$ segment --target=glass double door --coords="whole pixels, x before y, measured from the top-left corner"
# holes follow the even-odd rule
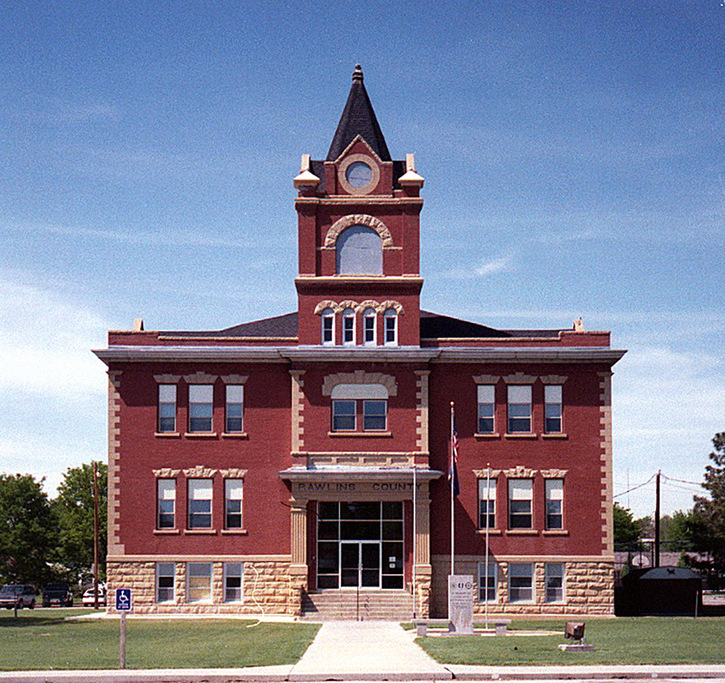
[[[341,541],[339,545],[340,551],[341,587],[353,587],[380,588],[381,543],[372,541]]]

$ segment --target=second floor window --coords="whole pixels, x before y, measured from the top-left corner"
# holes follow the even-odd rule
[[[172,433],[176,431],[176,424],[177,388],[175,384],[160,384],[158,387],[158,431],[161,433]]]
[[[188,479],[188,529],[208,529],[212,527],[212,504],[213,490],[212,479]]]
[[[495,385],[477,385],[478,402],[477,411],[478,415],[477,432],[482,434],[494,432],[495,401]]]
[[[333,399],[332,404],[332,431],[356,431],[361,424],[363,431],[385,431],[387,427],[387,400],[381,399]]]
[[[176,479],[157,479],[157,529],[173,529],[175,525]]]
[[[544,397],[545,403],[544,407],[545,419],[545,433],[562,433],[562,385],[546,385],[544,388]]]
[[[510,479],[508,482],[509,496],[509,529],[532,529],[532,487],[533,481],[530,479]]]
[[[242,511],[243,489],[243,479],[225,479],[225,529],[242,529]]]
[[[212,432],[213,405],[213,385],[197,384],[193,384],[189,386],[189,432]]]
[[[226,400],[225,433],[239,433],[243,432],[243,385],[226,385]]]
[[[529,385],[508,385],[508,433],[530,433],[532,429],[531,421],[532,407],[532,387]]]
[[[546,508],[546,529],[563,529],[563,479],[546,479],[545,484]]]

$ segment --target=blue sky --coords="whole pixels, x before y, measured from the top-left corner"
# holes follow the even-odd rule
[[[0,2],[0,330],[0,471],[42,475],[51,494],[66,468],[106,455],[105,368],[88,350],[104,346],[106,329],[130,329],[134,318],[144,317],[147,329],[215,329],[295,309],[296,233],[292,183],[302,153],[324,158],[345,101],[354,63],[362,63],[369,93],[394,158],[415,152],[418,170],[426,179],[422,233],[423,307],[501,327],[565,327],[580,315],[588,329],[610,329],[614,347],[630,349],[615,374],[615,493],[644,482],[659,468],[672,479],[663,486],[664,510],[688,508],[704,469],[714,432],[725,430],[725,299],[722,273],[725,242],[725,8],[723,0],[487,2],[472,3],[86,2]],[[654,506],[650,484],[617,499],[646,515]]]

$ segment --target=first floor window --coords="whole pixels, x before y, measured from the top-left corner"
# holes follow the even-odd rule
[[[239,562],[228,562],[224,564],[224,602],[242,602],[242,597],[243,563]]]
[[[532,430],[531,424],[532,406],[532,387],[529,385],[510,385],[508,388],[508,433],[530,433]]]
[[[482,434],[487,433],[493,433],[495,425],[495,385],[477,385],[478,401],[478,417],[477,432]]]
[[[226,385],[226,400],[225,433],[239,433],[243,432],[243,385]]]
[[[397,312],[393,309],[389,309],[385,311],[383,318],[384,320],[384,341],[385,345],[397,345],[398,339]]]
[[[562,433],[562,385],[545,385],[544,390],[545,433]]]
[[[478,562],[478,598],[480,602],[494,602],[497,600],[498,566],[495,561],[489,559],[488,568],[488,578],[486,581],[486,562]]]
[[[363,431],[385,431],[387,424],[387,400],[362,400],[363,416]]]
[[[496,478],[483,479],[478,480],[479,492],[479,529],[491,528],[495,528],[496,524],[495,517],[496,495]]]
[[[213,385],[193,384],[189,386],[189,432],[212,432],[213,405]]]
[[[564,583],[565,567],[564,563],[546,563],[545,568],[545,577],[546,591],[545,602],[564,602]]]
[[[188,529],[203,529],[212,527],[212,496],[213,490],[212,479],[188,479]]]
[[[323,345],[334,345],[334,311],[328,308],[322,312],[321,325],[322,325],[321,334],[322,339],[321,340]]]
[[[206,562],[192,562],[187,564],[187,599],[189,603],[200,602],[211,602],[211,596],[212,563]]]
[[[376,321],[377,315],[375,309],[366,309],[363,314],[363,323],[364,345],[376,345],[377,341],[376,328]]]
[[[563,529],[563,479],[547,479],[545,482],[546,508],[546,529]]]
[[[225,528],[230,529],[242,529],[242,503],[243,483],[243,479],[225,479]]]
[[[534,567],[533,563],[510,563],[508,580],[509,582],[509,602],[532,602],[534,595]]]
[[[170,529],[175,527],[176,479],[157,479],[157,529]]]
[[[509,494],[509,529],[528,529],[532,528],[532,487],[533,481],[530,479],[510,479],[508,482]]]
[[[175,563],[157,563],[156,568],[156,599],[158,603],[174,602],[175,598],[175,592],[174,588],[175,580]]]
[[[342,342],[346,345],[353,345],[355,342],[355,312],[351,309],[346,309],[342,315]]]
[[[160,384],[158,387],[158,431],[161,433],[172,433],[176,431],[176,422],[177,388],[175,384]]]

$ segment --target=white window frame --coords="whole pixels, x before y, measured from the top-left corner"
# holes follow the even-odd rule
[[[243,479],[239,478],[228,478],[224,480],[224,529],[243,529]],[[235,522],[238,518],[238,524],[234,523],[230,524],[230,521]]]
[[[225,433],[231,434],[244,432],[244,385],[240,384],[227,384],[225,387],[225,426],[224,424]],[[230,429],[230,422],[233,420],[239,422],[238,429],[236,424],[232,424]],[[231,415],[230,412],[239,413],[239,415]]]
[[[533,603],[535,600],[535,567],[534,563],[508,563],[508,594],[510,603]],[[524,579],[529,577],[528,586],[523,583],[520,579]],[[524,568],[528,568],[528,572],[524,573]],[[515,586],[514,583],[520,584]]]
[[[354,310],[349,308],[344,310],[341,316],[341,321],[342,343],[345,346],[351,346],[356,344],[356,318]]]
[[[377,346],[377,312],[371,308],[367,308],[363,313],[363,344],[367,346]]]
[[[477,433],[486,434],[490,434],[495,433],[495,411],[496,407],[495,396],[495,385],[490,384],[484,385],[477,385]],[[482,429],[482,420],[490,420],[490,428]],[[482,416],[482,412],[487,414]]]
[[[550,434],[563,433],[563,389],[562,385],[544,385],[544,432]]]
[[[157,505],[156,526],[157,530],[170,529],[176,528],[176,478],[157,478]],[[162,523],[164,517],[171,517],[171,524]]]
[[[508,527],[510,530],[523,529],[533,529],[533,479],[508,479]],[[527,517],[526,516],[530,517],[528,526],[513,524],[514,519]],[[513,505],[514,502],[519,503],[528,502],[528,512],[522,511],[525,507],[521,505]],[[513,508],[519,508],[515,512]]]
[[[159,384],[157,394],[158,401],[157,416],[157,433],[175,433],[177,428],[177,384]],[[163,422],[170,419],[174,424],[168,426]],[[165,411],[171,413],[171,415],[164,415]]]
[[[188,478],[187,483],[187,528],[191,530],[196,529],[209,529],[213,528],[213,479],[209,478]],[[198,515],[208,516],[209,521],[208,525],[197,524],[192,524],[192,518]],[[205,510],[192,512],[192,503],[203,502]]]
[[[335,344],[335,314],[333,310],[328,308],[321,313],[321,341],[322,345],[331,346]]]
[[[176,566],[174,562],[156,562],[155,591],[156,603],[175,603],[176,588],[175,583]],[[170,577],[170,586],[166,585],[162,586],[162,578],[166,584]],[[162,590],[165,597],[165,599],[162,599]]]
[[[244,600],[244,562],[224,562],[224,590],[223,601],[226,603],[242,603]],[[238,582],[239,586],[230,586],[230,580],[234,583]]]
[[[331,431],[336,432],[362,432],[372,434],[386,431],[388,427],[388,390],[383,384],[339,384],[332,388],[331,395]],[[385,427],[381,429],[365,429],[367,401],[385,402]],[[349,417],[354,415],[354,423],[352,428],[341,428],[337,426],[336,417]],[[338,415],[337,410],[344,404],[354,404],[354,413],[348,412]]]
[[[563,562],[546,562],[545,567],[545,603],[562,603],[566,601],[566,564]]]
[[[188,393],[189,399],[188,433],[209,433],[213,432],[214,403],[214,384],[190,384]],[[204,420],[205,422],[202,429],[199,425],[193,425],[193,420]],[[203,410],[203,414],[195,416],[194,412]]]
[[[398,314],[396,310],[392,308],[390,308],[385,311],[383,316],[384,326],[384,345],[389,346],[398,346]]]
[[[515,384],[507,386],[507,432],[511,434],[516,433],[532,433],[532,386],[528,384]],[[526,420],[527,428],[523,428],[523,421]]]
[[[213,566],[212,562],[188,562],[186,566],[186,598],[188,603],[193,604],[200,603],[204,604],[212,602],[212,588]],[[206,571],[201,573],[202,568]]]
[[[497,479],[482,477],[478,479],[478,528],[485,530],[486,526],[483,522],[484,514],[488,523],[493,517],[493,524],[489,524],[488,529],[496,529],[496,497]],[[487,489],[487,482],[489,485]]]
[[[546,506],[545,511],[545,528],[548,530],[560,530],[564,529],[564,511],[563,507],[564,493],[564,479],[545,479],[545,502]],[[550,517],[558,517],[560,522],[558,526],[551,523]]]
[[[498,600],[498,562],[489,558],[488,569],[489,573],[488,592],[488,597],[484,594],[486,589],[485,580],[486,562],[478,562],[478,586],[477,601],[481,603],[496,603]],[[491,591],[493,591],[493,595],[491,597]]]

